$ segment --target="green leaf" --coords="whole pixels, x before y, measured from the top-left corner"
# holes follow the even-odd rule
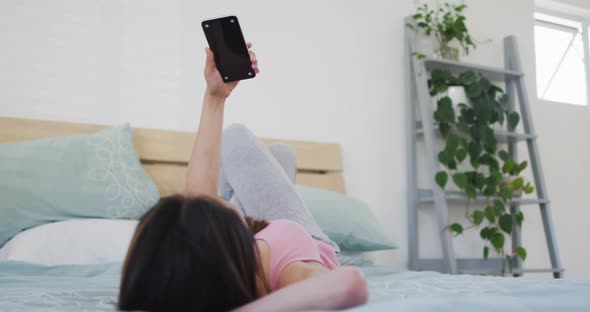
[[[478,210],[474,211],[474,212],[472,216],[473,218],[473,223],[475,226],[479,226],[483,221],[484,217],[484,213],[482,211]]]
[[[520,120],[520,117],[518,113],[516,112],[512,112],[508,117],[508,126],[510,131],[515,131],[513,130],[517,127]]]
[[[501,233],[497,232],[493,234],[490,241],[493,247],[498,251],[499,251],[504,248],[505,239],[504,235]]]
[[[475,199],[477,196],[477,192],[476,188],[472,185],[471,184],[467,184],[465,188],[465,192],[466,192],[469,198]]]
[[[516,252],[520,258],[524,261],[526,260],[527,254],[526,250],[523,247],[519,246],[516,248]]]
[[[461,111],[461,115],[467,124],[473,124],[475,121],[475,114],[473,110],[474,109],[468,108],[466,109],[464,109]]]
[[[480,232],[480,237],[485,240],[489,240],[490,234],[489,229],[490,228],[487,227],[483,228]]]
[[[523,189],[526,194],[530,194],[534,192],[534,187],[529,183],[527,183]]]
[[[481,145],[475,142],[471,142],[469,143],[468,152],[472,161],[476,159],[479,164],[479,160],[482,149]]]
[[[446,146],[446,150],[449,155],[455,155],[460,143],[460,139],[456,134],[450,133],[447,138]]]
[[[494,234],[498,231],[497,228],[493,227],[487,227],[483,229],[480,232],[480,236],[485,240],[491,240]]]
[[[469,72],[464,72],[464,73],[460,75],[459,79],[463,85],[469,85],[471,84],[477,80],[477,76],[475,72],[471,71],[467,71]]]
[[[505,162],[510,158],[508,153],[505,151],[503,150],[498,153],[498,154],[501,159]]]
[[[477,172],[475,172],[474,176],[470,178],[474,183],[477,188],[481,190],[482,189],[486,186],[486,180],[485,176],[481,173]]]
[[[457,173],[452,176],[452,177],[455,184],[458,188],[462,190],[465,189],[465,188],[467,184],[467,175],[466,177],[465,173]]]
[[[451,129],[449,124],[445,122],[440,122],[439,126],[439,130],[443,138],[446,138],[450,132]]]
[[[509,159],[507,159],[504,164],[503,169],[502,167],[502,172],[505,173],[505,174],[514,172],[517,166],[515,162],[513,160]]]
[[[509,272],[512,273],[513,269],[513,264],[511,256],[507,255],[506,257],[507,265],[508,263]]]
[[[417,20],[423,18],[423,15],[419,13],[414,15],[413,14],[413,19]]]
[[[501,188],[500,194],[502,198],[506,201],[508,201],[512,199],[513,195],[513,192],[507,187],[505,186]]]
[[[461,138],[461,146],[465,149],[467,150],[469,145],[469,141],[465,138]]]
[[[499,171],[499,164],[497,160],[490,154],[485,153],[480,159],[480,163],[483,164],[487,165],[492,172]]]
[[[487,197],[489,197],[495,194],[496,192],[495,187],[491,186],[486,186],[483,192],[483,195]]]
[[[522,227],[522,224],[524,220],[524,216],[522,212],[518,212],[515,216],[515,219],[517,224],[519,228]]]
[[[438,109],[434,112],[433,117],[436,122],[442,122],[442,119],[441,114],[438,110]],[[433,93],[432,95],[434,95]],[[430,84],[430,81],[429,82]]]
[[[459,163],[463,162],[466,158],[467,157],[467,153],[465,149],[461,148],[456,153],[456,155],[455,155]]]
[[[468,134],[470,133],[470,129],[469,126],[465,120],[464,116],[462,114],[461,117],[459,119],[457,124],[456,125],[459,131],[460,131],[463,133]]]
[[[451,231],[455,234],[458,235],[459,235],[463,233],[463,226],[461,224],[455,223],[450,226]]]
[[[447,96],[442,98],[438,101],[437,112],[441,122],[445,122],[454,123],[455,121],[455,112],[452,106],[452,100]]]
[[[505,207],[504,203],[500,200],[496,199],[493,203],[494,203],[495,210],[500,212],[504,212],[505,211]]]
[[[502,230],[507,233],[510,234],[512,233],[513,220],[511,215],[509,214],[503,214],[499,219],[499,225]]]
[[[526,161],[521,162],[518,166],[517,170],[517,174],[519,174],[527,168],[528,164],[528,162]]]
[[[426,58],[427,56],[425,54],[418,52],[412,52],[412,56],[416,57],[417,60],[422,60]]]
[[[479,83],[473,83],[468,85],[467,85],[465,89],[467,96],[471,99],[473,99],[478,97],[481,95],[482,91],[481,87]]]
[[[487,260],[489,256],[489,247],[487,246],[486,245],[483,249],[483,255],[485,260]]]
[[[518,178],[514,180],[512,184],[513,184],[513,189],[516,190],[523,188],[524,184],[524,179],[522,178]]]
[[[501,88],[495,85],[493,85],[491,89],[492,94],[491,92],[490,94],[494,96],[491,96],[495,98],[496,93],[498,93],[503,94],[504,92],[505,91]]]
[[[479,124],[474,124],[470,129],[470,134],[473,140],[478,143],[480,142],[482,138],[485,134],[485,127]]]
[[[482,138],[485,145],[485,148],[487,152],[491,154],[495,154],[496,153],[497,145],[497,139],[494,132],[490,127],[486,127],[485,129],[484,127],[484,134]]]
[[[482,90],[482,91],[487,92],[491,87],[492,86],[491,82],[487,79],[482,77],[479,82],[480,86]]]
[[[412,30],[416,31],[416,30],[415,26],[409,23],[406,23],[406,27]]]
[[[448,151],[444,150],[440,152],[439,151],[438,159],[440,163],[446,166],[448,166],[448,164],[451,158],[447,152]]]
[[[495,223],[496,219],[495,211],[494,211],[493,207],[489,206],[485,208],[484,213],[487,220],[491,223]]]
[[[443,171],[441,171],[436,174],[435,179],[436,183],[438,184],[441,189],[444,189],[448,181],[448,176],[447,172]]]

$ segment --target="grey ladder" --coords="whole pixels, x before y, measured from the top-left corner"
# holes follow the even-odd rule
[[[465,273],[482,274],[500,272],[505,259],[457,259],[454,252],[451,234],[446,228],[448,224],[448,202],[465,202],[468,198],[460,192],[445,191],[436,184],[434,177],[441,168],[437,158],[436,142],[437,136],[433,115],[434,111],[433,103],[428,88],[428,72],[435,69],[449,70],[456,75],[470,70],[481,74],[490,80],[505,82],[510,110],[516,110],[515,101],[518,97],[524,134],[506,130],[496,131],[498,141],[508,144],[508,153],[517,161],[517,142],[526,141],[529,153],[530,167],[533,172],[537,198],[533,199],[514,199],[511,204],[511,211],[518,212],[523,205],[539,205],[552,268],[523,270],[522,264],[517,258],[513,259],[513,274],[518,277],[524,273],[539,272],[552,272],[555,278],[562,278],[564,270],[561,263],[551,215],[550,203],[544,179],[537,142],[528,102],[527,93],[516,39],[513,35],[504,39],[505,68],[495,68],[446,60],[430,58],[419,60],[411,55],[416,45],[416,33],[412,30],[406,28],[406,38],[408,50],[407,56],[410,60],[408,71],[411,84],[408,109],[409,146],[408,153],[408,185],[409,267],[413,270],[430,270],[454,274]],[[419,231],[418,212],[419,206],[424,204],[433,204],[436,215],[443,257],[438,259],[427,259],[419,257]],[[430,189],[419,189],[416,155],[417,142],[420,136],[424,142],[427,175],[430,179],[429,184]],[[512,236],[512,246],[520,245],[522,233],[515,227]],[[478,196],[475,202],[485,202],[484,196]],[[405,22],[414,24],[413,20],[410,16]]]

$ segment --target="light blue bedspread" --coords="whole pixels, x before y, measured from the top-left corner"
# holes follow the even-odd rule
[[[364,267],[363,270],[369,281],[370,293],[370,304],[350,311],[502,311],[590,311],[590,282],[575,282],[567,280],[540,280],[528,278],[507,278],[466,276],[454,276],[428,272],[413,272],[403,271],[388,267]],[[97,265],[47,267],[15,262],[0,262],[0,311],[113,311],[116,300],[121,263]]]

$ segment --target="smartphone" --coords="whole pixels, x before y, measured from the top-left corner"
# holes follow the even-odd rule
[[[239,22],[236,16],[228,16],[214,19],[206,20],[202,22],[202,27],[210,47],[214,54],[216,65],[224,81],[228,82],[254,78],[256,74],[252,67],[249,52],[241,30]]]

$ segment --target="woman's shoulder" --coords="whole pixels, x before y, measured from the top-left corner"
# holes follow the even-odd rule
[[[269,221],[269,227],[278,228],[286,228],[284,227],[291,228],[305,230],[301,225],[296,222],[286,219],[279,219],[275,220]]]
[[[302,226],[295,222],[290,220],[282,219],[274,220],[269,221],[268,226],[259,232],[255,234],[255,239],[263,239],[271,237],[277,236],[285,238],[294,235],[302,235],[309,236],[309,233]]]

